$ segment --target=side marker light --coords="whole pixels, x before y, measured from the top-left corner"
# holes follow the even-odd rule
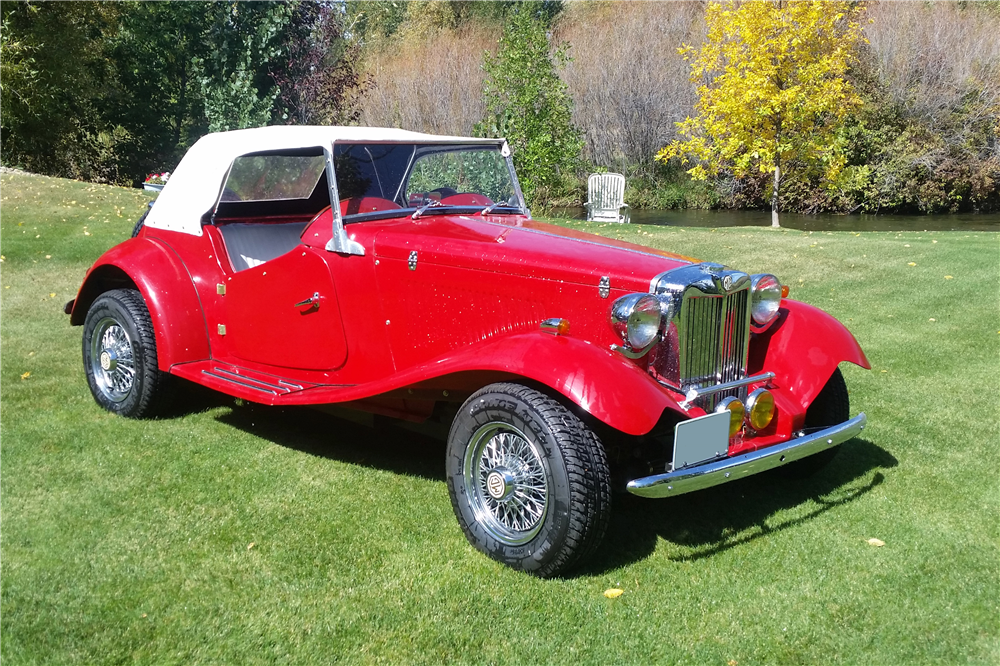
[[[540,326],[541,330],[554,335],[567,335],[570,330],[570,324],[568,320],[560,318],[550,318],[541,322]]]

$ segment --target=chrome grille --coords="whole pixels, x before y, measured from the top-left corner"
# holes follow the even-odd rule
[[[684,299],[681,313],[680,350],[680,378],[683,389],[702,388],[746,378],[749,331],[749,289],[743,289],[727,295],[707,295],[699,292]],[[730,395],[745,399],[746,388],[704,396],[704,409],[712,409],[719,400]]]

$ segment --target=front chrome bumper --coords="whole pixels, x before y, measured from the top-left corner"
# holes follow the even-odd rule
[[[679,495],[743,478],[803,459],[844,442],[858,435],[866,426],[866,415],[863,413],[841,424],[752,452],[674,471],[633,480],[628,483],[627,489],[630,493],[644,497],[659,498]]]

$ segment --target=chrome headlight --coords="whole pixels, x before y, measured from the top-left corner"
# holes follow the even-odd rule
[[[751,316],[756,327],[763,327],[773,321],[778,312],[782,295],[782,286],[775,276],[768,274],[756,274],[751,277]]]
[[[659,298],[650,294],[634,293],[618,298],[612,306],[610,317],[612,326],[618,335],[634,350],[642,350],[655,341],[659,332],[663,317]]]

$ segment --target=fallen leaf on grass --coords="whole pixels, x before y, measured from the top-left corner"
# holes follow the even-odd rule
[[[255,542],[251,542],[247,547],[247,549],[248,551],[252,549],[256,545]]]
[[[56,293],[50,293],[49,296],[50,298],[54,298],[56,295]]]
[[[953,279],[953,276],[949,275],[945,275],[947,276],[944,276],[944,279],[948,280]]]
[[[871,538],[867,540],[867,544],[877,547],[881,547],[885,545],[885,542],[876,538]]]
[[[21,379],[24,380],[28,379],[29,378],[31,374],[30,371],[22,374],[21,375]]]
[[[610,599],[617,598],[623,594],[623,590],[619,588],[609,588],[604,592],[604,596]]]
[[[914,262],[910,262],[909,261],[908,266],[916,266],[916,263]]]

